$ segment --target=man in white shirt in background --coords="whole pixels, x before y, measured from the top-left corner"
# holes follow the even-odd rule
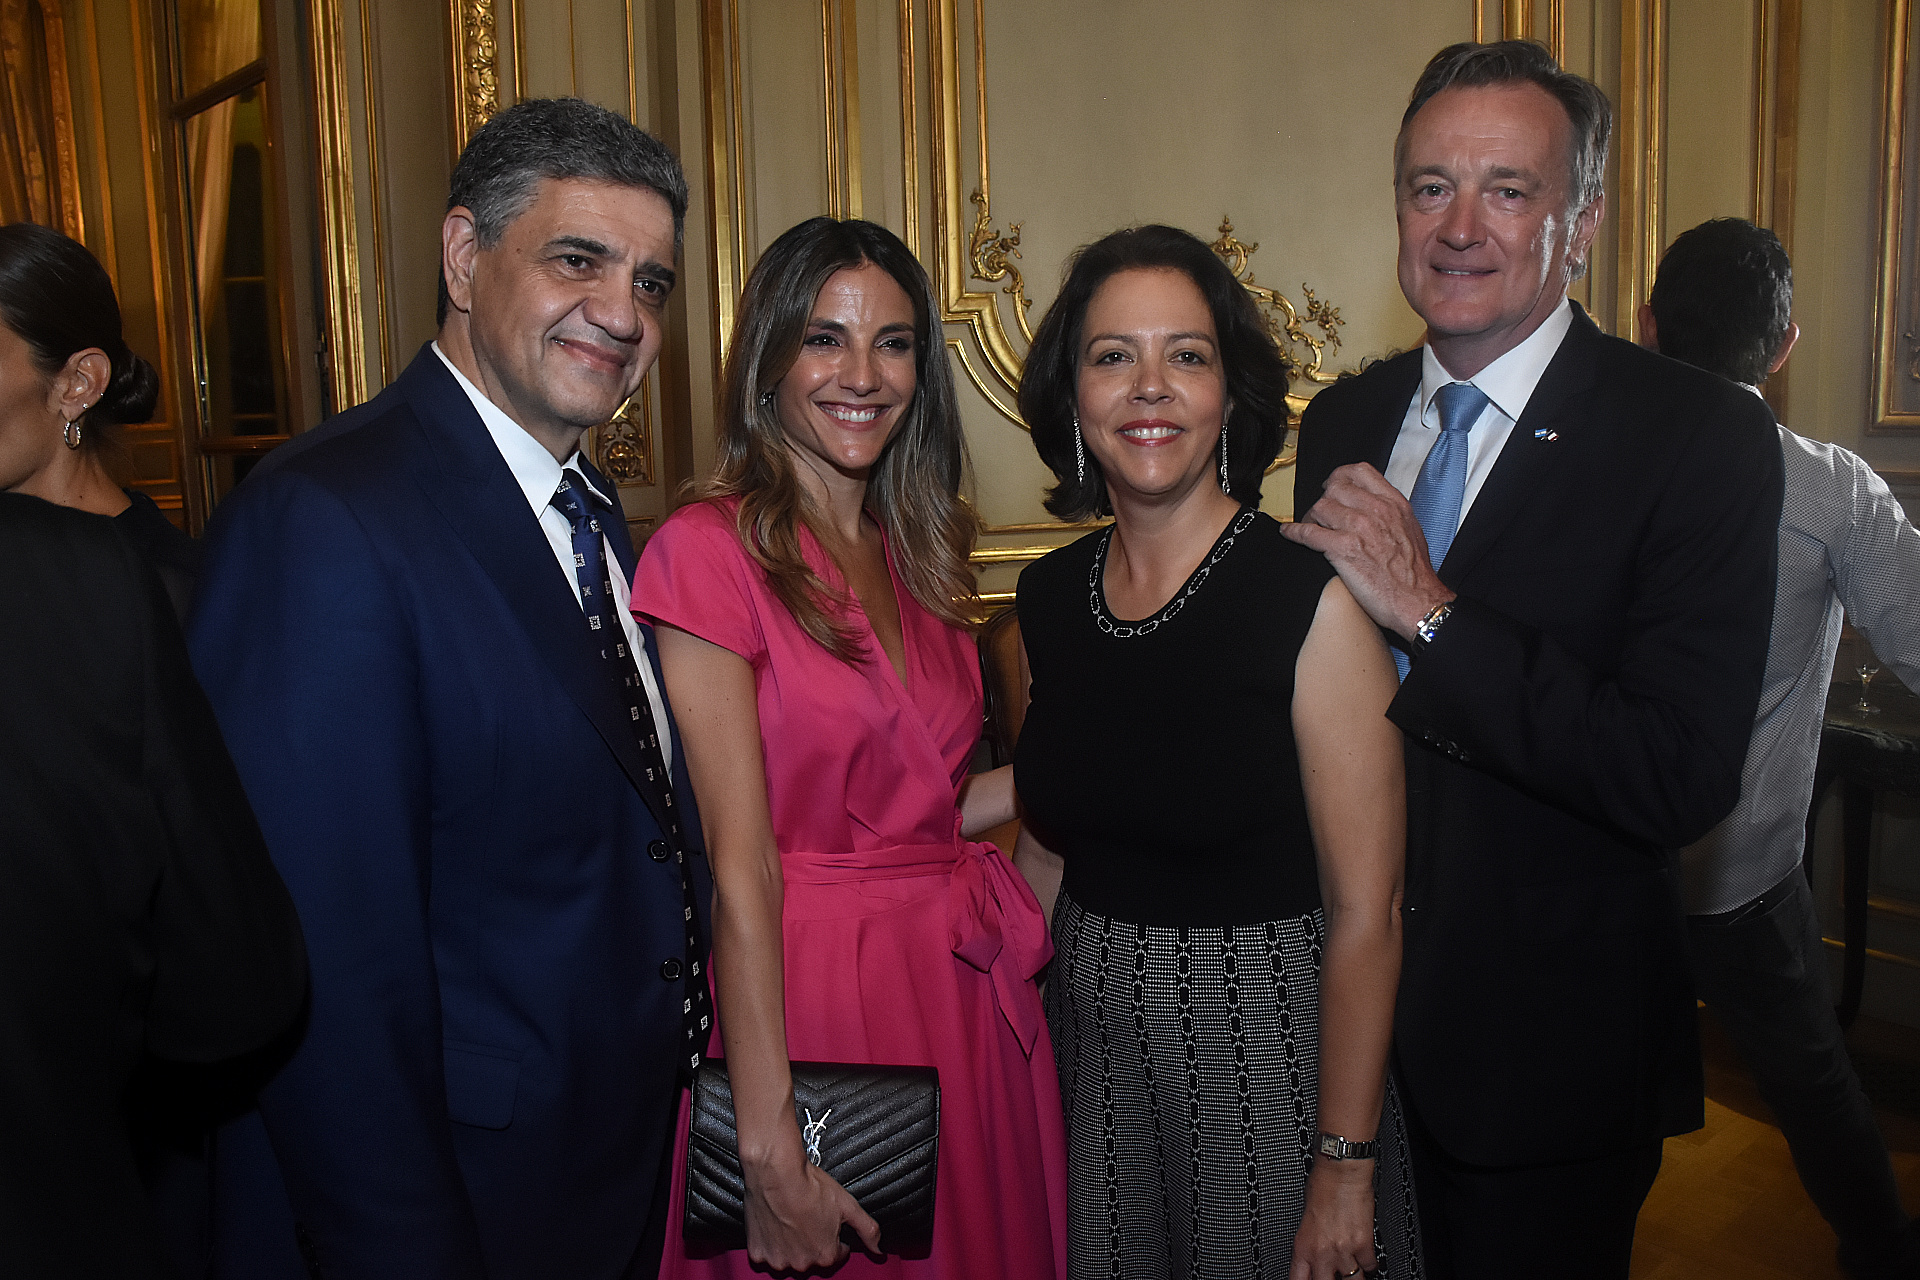
[[[1834,1010],[1817,915],[1801,864],[1823,716],[1844,611],[1886,666],[1911,688],[1920,687],[1920,537],[1885,484],[1862,459],[1845,449],[1779,427],[1786,490],[1779,535],[1778,583],[1765,678],[1738,806],[1714,831],[1682,852],[1682,885],[1697,992],[1734,1042],[1786,1137],[1805,1188],[1840,1239],[1840,1262],[1851,1277],[1920,1276],[1920,1234],[1904,1213],[1881,1134],[1848,1056]],[[1668,250],[1639,319],[1641,344],[1744,385],[1752,391],[1785,362],[1800,332],[1791,319],[1791,266],[1776,235],[1740,219],[1722,217],[1684,232]]]

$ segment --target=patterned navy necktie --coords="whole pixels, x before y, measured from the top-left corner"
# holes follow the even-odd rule
[[[638,656],[629,649],[626,631],[617,613],[597,507],[612,514],[577,471],[565,469],[551,505],[568,519],[572,531],[573,561],[587,624],[630,717],[647,780],[657,787],[665,811],[666,841],[652,841],[647,852],[658,862],[672,855],[679,868],[683,899],[685,951],[683,961],[668,960],[662,967],[663,977],[685,976],[685,993],[683,998],[684,1068],[689,1075],[697,1069],[705,1053],[712,1023],[693,886],[669,773],[659,742],[659,733],[637,665]]]
[[[1469,433],[1490,401],[1486,394],[1470,383],[1454,382],[1440,388],[1435,395],[1441,418],[1441,436],[1430,448],[1408,501],[1426,536],[1432,568],[1439,570],[1460,524],[1469,460]],[[1410,669],[1408,656],[1396,648],[1392,653],[1402,681]]]

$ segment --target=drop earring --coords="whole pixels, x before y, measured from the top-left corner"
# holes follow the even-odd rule
[[[1084,483],[1086,476],[1086,463],[1083,439],[1076,412],[1073,417],[1073,425],[1076,465],[1076,477],[1078,482]]]
[[[1230,497],[1232,496],[1228,465],[1227,440],[1227,432],[1226,425],[1223,421],[1220,434],[1219,480],[1223,493]]]

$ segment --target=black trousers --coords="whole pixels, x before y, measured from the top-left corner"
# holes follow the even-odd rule
[[[1628,1276],[1636,1218],[1661,1166],[1661,1142],[1655,1141],[1596,1158],[1519,1166],[1478,1166],[1455,1160],[1439,1147],[1411,1105],[1407,1117],[1428,1280],[1474,1280],[1511,1275],[1553,1276],[1556,1280],[1624,1280]]]
[[[1882,1136],[1850,1060],[1835,1014],[1815,908],[1802,872],[1797,868],[1773,889],[1741,908],[1720,915],[1689,917],[1687,938],[1697,992],[1736,1047],[1787,1140],[1804,1188],[1839,1238],[1843,1260],[1855,1274],[1877,1274],[1896,1263],[1907,1221]]]

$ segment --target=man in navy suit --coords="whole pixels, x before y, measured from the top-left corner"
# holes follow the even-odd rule
[[[688,196],[681,168],[662,144],[612,113],[576,100],[529,101],[492,118],[461,154],[443,224],[441,331],[388,390],[277,451],[225,501],[212,526],[192,624],[193,656],[306,931],[312,959],[312,1013],[297,1048],[249,1114],[219,1137],[215,1273],[250,1280],[283,1277],[651,1277],[659,1265],[678,1079],[705,1049],[705,913],[710,884],[688,782],[663,701],[649,632],[626,613],[633,553],[614,489],[577,451],[584,430],[611,417],[657,358]]]
[[[1428,328],[1423,346],[1325,390],[1302,423],[1292,538],[1325,552],[1357,599],[1400,649],[1404,684],[1387,714],[1407,735],[1408,842],[1404,958],[1394,1032],[1430,1275],[1440,1280],[1521,1273],[1625,1279],[1637,1214],[1660,1166],[1663,1138],[1702,1124],[1702,1075],[1672,850],[1700,837],[1734,806],[1764,667],[1783,482],[1777,436],[1762,401],[1730,384],[1603,334],[1568,297],[1602,218],[1610,105],[1593,84],[1561,71],[1541,45],[1516,41],[1442,49],[1424,71],[1403,119],[1395,157],[1400,286]]]

